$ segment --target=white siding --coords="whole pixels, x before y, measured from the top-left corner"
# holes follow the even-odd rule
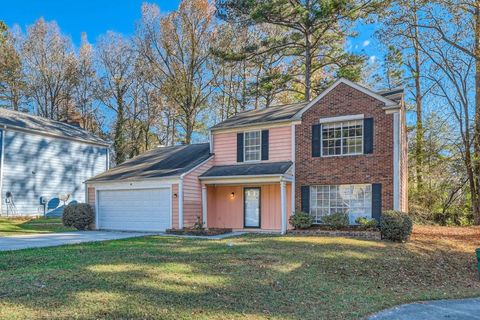
[[[92,145],[85,143],[22,132],[7,130],[5,134],[3,181],[1,196],[3,202],[7,191],[12,193],[18,215],[31,215],[42,214],[43,210],[39,204],[39,197],[44,195],[48,199],[58,198],[59,194],[67,193],[71,195],[69,201],[85,202],[85,188],[84,181],[106,170],[107,160],[107,152],[106,147]],[[2,205],[2,214],[6,215],[6,204]]]

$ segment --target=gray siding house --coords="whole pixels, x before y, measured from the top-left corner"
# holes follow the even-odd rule
[[[25,215],[36,215],[59,216],[63,211],[63,205],[72,201],[85,202],[86,193],[84,181],[107,170],[109,164],[108,143],[83,129],[78,126],[1,108],[0,113],[0,214],[4,216]],[[43,198],[44,204],[40,203]]]

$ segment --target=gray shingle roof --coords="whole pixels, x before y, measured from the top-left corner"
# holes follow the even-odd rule
[[[286,105],[272,106],[268,108],[254,110],[242,112],[216,125],[211,128],[212,130],[231,127],[236,127],[244,125],[249,125],[259,123],[279,121],[286,120],[290,119],[308,103],[306,102],[299,103]]]
[[[22,112],[10,110],[5,108],[0,108],[0,128],[6,126],[15,129],[37,132],[41,134],[49,135],[94,143],[104,145],[109,145],[106,141],[81,128],[60,121],[56,121]]]
[[[142,154],[127,161],[107,171],[86,181],[89,182],[96,182],[120,180],[139,180],[147,178],[156,178],[173,177],[178,176],[188,171],[201,163],[210,157],[210,148],[208,143],[164,147],[159,147]]]
[[[248,176],[274,175],[278,175],[285,174],[292,165],[291,160],[286,162],[259,163],[249,164],[228,165],[216,166],[212,167],[200,176],[200,178],[221,177]]]
[[[274,106],[268,108],[252,110],[239,113],[215,125],[211,129],[213,130],[227,128],[240,127],[269,122],[293,120],[295,115],[305,107],[309,103],[305,102],[300,103]],[[395,103],[399,103],[403,96],[404,90],[400,87],[389,90],[383,90],[376,93]]]

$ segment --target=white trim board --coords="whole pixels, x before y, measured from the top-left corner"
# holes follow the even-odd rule
[[[319,123],[327,123],[338,122],[356,120],[363,120],[364,118],[364,114],[359,114],[355,115],[349,115],[332,117],[324,118],[320,118]]]

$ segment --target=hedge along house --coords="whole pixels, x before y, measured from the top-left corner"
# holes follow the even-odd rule
[[[125,163],[121,169],[128,172],[138,170],[128,182],[127,176],[113,175],[115,169],[88,181],[89,202],[96,207],[97,227],[107,229],[161,231],[170,228],[192,227],[199,217],[208,228],[225,228],[250,231],[286,232],[290,215],[297,210],[312,214],[315,223],[321,224],[324,216],[339,212],[347,213],[352,224],[359,216],[379,218],[383,209],[407,210],[407,156],[405,114],[402,90],[375,92],[341,78],[311,102],[277,106],[240,113],[210,128],[210,144],[160,148]],[[170,175],[148,176],[149,169],[157,165],[173,171]],[[194,157],[187,150],[197,150]],[[164,223],[155,222],[161,215]],[[174,159],[183,160],[177,165]]]
[[[64,200],[68,203],[72,201],[86,202],[85,180],[108,169],[109,158],[108,151],[108,143],[76,125],[69,124],[2,108],[0,108],[0,193],[1,197],[0,208],[1,215],[15,216],[36,215],[60,216],[63,211]],[[41,196],[45,200],[43,205],[40,201]]]

